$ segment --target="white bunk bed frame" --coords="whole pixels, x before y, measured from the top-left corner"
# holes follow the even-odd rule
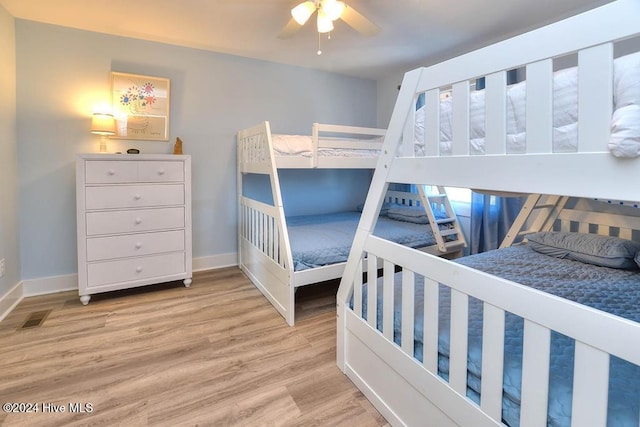
[[[505,311],[525,318],[521,414],[521,426],[547,426],[547,388],[551,331],[557,331],[576,340],[572,419],[572,426],[605,426],[610,355],[640,366],[640,324],[605,313],[378,238],[371,234],[389,182],[444,185],[500,191],[621,200],[638,200],[639,196],[634,184],[640,181],[640,160],[614,158],[607,149],[612,111],[612,43],[640,34],[640,1],[621,0],[427,68],[406,73],[337,296],[337,364],[392,425],[482,426],[501,425]],[[552,151],[552,59],[577,52],[579,75],[579,152],[554,155]],[[412,144],[400,144],[413,139],[413,120],[416,96],[425,92],[428,105],[438,106],[439,88],[453,86],[453,156],[438,156],[438,108],[427,111],[425,130],[426,157],[414,157]],[[527,146],[525,155],[506,155],[505,70],[526,66],[527,88]],[[382,333],[376,329],[375,286],[369,288],[367,321],[362,318],[362,260],[367,256],[366,270],[374,272],[380,262],[384,265],[383,284],[385,295],[391,295],[394,269],[402,267],[402,345],[393,344],[392,298],[384,296]],[[640,230],[640,219],[635,208],[616,218],[582,209],[563,210],[564,199],[555,197],[546,212],[566,226],[569,222],[580,223],[580,232],[596,227],[599,234],[609,234],[612,227],[620,230],[620,237],[632,238],[633,230]],[[470,296],[484,301],[481,398],[479,406],[467,398],[467,302]],[[486,75],[486,155],[469,155],[469,81]],[[437,375],[437,296],[438,282],[452,289],[449,383]],[[424,364],[413,358],[413,285],[416,274],[425,277],[425,305],[434,316],[425,316]],[[548,229],[552,221],[541,220],[525,221],[536,224],[538,229]],[[529,198],[529,205],[542,206]],[[354,308],[349,306],[353,294]]]
[[[295,272],[277,169],[289,168],[302,169],[316,168],[337,169],[374,169],[378,157],[325,157],[318,155],[318,147],[329,144],[333,148],[362,149],[366,150],[381,149],[382,142],[356,141],[344,141],[324,142],[319,136],[325,133],[359,135],[364,137],[384,135],[386,130],[351,126],[314,124],[312,133],[314,150],[311,157],[295,156],[277,156],[273,148],[269,122],[265,121],[253,127],[239,131],[237,136],[238,146],[238,265],[292,327],[295,317],[295,291],[299,287],[342,277],[346,262],[338,263]],[[386,196],[389,202],[414,206],[425,206],[437,244],[422,249],[438,255],[451,255],[457,253],[466,246],[462,231],[448,200],[439,194],[432,196],[394,191],[389,191]],[[272,192],[273,206],[242,195],[243,177],[246,173],[269,175]],[[453,229],[446,231],[439,230],[433,211],[434,206],[443,208],[452,219]],[[447,234],[455,235],[455,240],[446,241]]]

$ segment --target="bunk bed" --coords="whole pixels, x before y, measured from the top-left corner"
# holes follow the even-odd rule
[[[290,325],[294,325],[296,288],[341,277],[361,213],[356,211],[297,217],[286,217],[283,202],[278,169],[374,169],[380,153],[384,130],[349,126],[314,124],[311,136],[272,135],[269,122],[264,122],[238,132],[238,265]],[[452,256],[460,252],[466,245],[462,231],[444,190],[441,186],[432,195],[422,191],[416,194],[400,191],[390,191],[385,194],[388,214],[381,215],[377,233],[398,243],[440,255]],[[263,201],[243,193],[245,174],[268,175],[271,193]]]
[[[639,426],[640,409],[640,270],[640,212],[635,202],[640,197],[634,184],[640,177],[638,158],[640,142],[640,64],[637,54],[627,52],[640,50],[640,4],[635,0],[620,0],[433,66],[410,71],[405,75],[337,296],[337,364],[392,425],[527,426]],[[377,216],[390,182],[477,188],[487,192],[531,194],[500,249],[451,261],[403,247],[373,234]],[[577,58],[576,150],[563,153],[554,143],[554,64],[569,55]],[[507,70],[526,68],[524,144],[519,150],[510,149]],[[473,92],[469,83],[484,76],[482,150],[474,149],[471,109]],[[451,90],[450,140],[443,142],[441,93]],[[423,93],[426,100],[423,136],[415,136],[415,101]],[[636,64],[630,69],[618,66],[618,59]],[[419,150],[410,142],[417,139],[424,143]],[[363,282],[363,271],[373,279]],[[608,265],[617,256],[621,264]],[[604,259],[604,265],[590,265]]]

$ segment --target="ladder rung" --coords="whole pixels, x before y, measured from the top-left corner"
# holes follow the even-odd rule
[[[435,224],[439,224],[450,223],[456,221],[456,218],[450,217],[449,218],[445,218],[434,221],[437,223]]]
[[[457,234],[459,232],[454,228],[451,229],[443,230],[440,231],[440,235],[443,236],[448,236],[453,234]]]
[[[538,231],[532,229],[528,229],[528,230],[521,231],[517,233],[517,236],[521,236],[534,233]]]
[[[446,242],[445,243],[445,247],[448,249],[456,248],[461,247],[466,247],[466,244],[463,242],[459,240],[452,240],[454,241]]]

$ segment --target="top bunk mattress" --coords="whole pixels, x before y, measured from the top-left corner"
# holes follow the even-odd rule
[[[611,137],[607,147],[615,157],[636,157],[640,155],[640,52],[614,59],[613,104],[613,113],[611,121]],[[553,151],[559,153],[577,152],[578,130],[578,66],[556,71],[553,76]],[[507,87],[506,101],[507,121],[507,154],[518,154],[525,153],[526,145],[526,80]],[[474,90],[469,95],[469,154],[484,154],[485,134],[485,90]],[[450,155],[452,151],[452,97],[447,93],[443,93],[440,102],[440,155]],[[415,156],[425,156],[424,138],[425,105],[416,111],[414,136]],[[603,140],[603,150],[607,142]]]
[[[313,157],[314,151],[313,136],[306,135],[272,134],[271,136],[274,152],[278,156],[299,156],[307,158]],[[361,139],[355,138],[340,138],[320,137],[317,153],[319,157],[353,157],[372,158],[378,156],[379,150],[366,149],[338,148],[322,146],[324,142],[330,143],[329,146],[343,142],[348,144],[360,142],[382,142],[382,137],[376,138]]]

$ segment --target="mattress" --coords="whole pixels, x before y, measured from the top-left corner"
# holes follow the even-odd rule
[[[606,144],[613,155],[619,157],[636,157],[640,155],[640,52],[618,58],[614,62],[614,97],[613,101],[614,111],[611,122],[611,137],[609,141],[603,141],[603,151]],[[553,78],[553,152],[565,153],[577,151],[578,129],[578,70],[576,66],[555,72]],[[525,153],[526,147],[526,80],[517,84],[508,86],[506,103],[507,119],[507,154]],[[469,105],[470,138],[469,149],[471,154],[484,154],[485,132],[485,90],[479,90],[470,92]],[[440,102],[440,153],[444,155],[452,154],[452,97],[443,97]],[[414,140],[416,156],[424,156],[424,133],[425,107],[423,106],[416,113]]]
[[[290,156],[313,157],[313,140],[311,136],[301,135],[271,134],[274,151],[277,156]],[[374,157],[378,155],[379,150],[364,149],[338,148],[324,147],[320,146],[318,149],[318,156],[325,157]],[[319,141],[329,141],[333,144],[341,141],[351,143],[360,141],[371,142],[382,142],[382,138],[359,139],[351,138],[332,138],[322,137]]]
[[[570,260],[556,258],[535,252],[525,245],[521,245],[487,252],[458,259],[458,263],[598,309],[635,321],[640,323],[640,270],[622,270],[601,267]],[[571,419],[574,341],[552,331],[548,421],[549,426],[569,426]],[[607,426],[638,426],[640,422],[640,368],[612,356],[610,370],[609,408]],[[503,422],[510,426],[518,426],[521,382],[521,369],[523,320],[515,315],[506,313],[503,412]],[[481,351],[482,305],[480,301],[470,297],[469,310],[468,374],[467,396],[478,403],[481,383]],[[439,355],[438,370],[442,378],[448,379],[450,289],[440,285]],[[423,292],[422,279],[419,275],[416,280],[415,299],[415,319],[414,356],[422,362],[423,311]],[[397,277],[395,290],[394,341],[399,345],[401,341],[400,322],[400,308],[401,294],[400,277]],[[382,302],[378,301],[378,329],[382,324]],[[363,315],[366,319],[366,287],[363,291]],[[383,295],[380,283],[378,295]]]
[[[359,221],[361,213],[355,211],[318,215],[295,216],[287,218],[287,229],[293,254],[294,272],[317,267],[346,261],[348,257]],[[414,248],[429,246],[436,243],[429,224],[419,224],[391,219],[385,216],[379,216],[374,233],[375,235],[388,240]]]

